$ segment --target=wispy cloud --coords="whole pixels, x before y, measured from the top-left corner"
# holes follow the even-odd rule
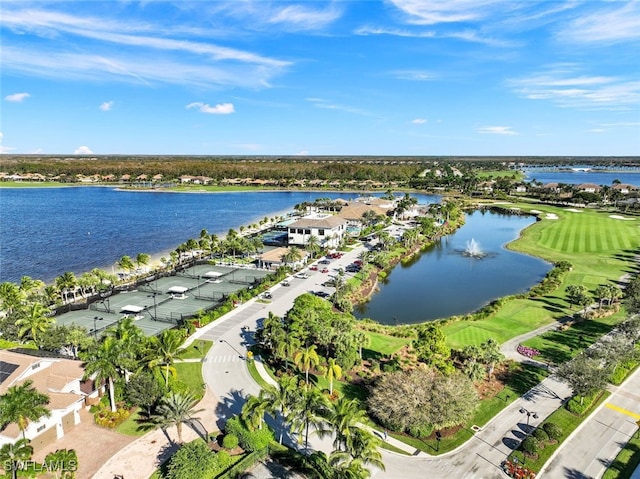
[[[224,115],[234,113],[234,105],[231,103],[224,103],[211,106],[202,102],[194,102],[187,105],[186,108],[189,109],[197,108],[200,112],[210,114],[220,114]]]
[[[93,154],[93,152],[89,147],[85,146],[81,146],[75,149],[73,154],[78,155],[84,155]]]
[[[541,73],[534,74],[525,78],[513,79],[507,82],[517,93],[526,98],[537,100],[549,100],[562,107],[571,107],[587,109],[624,109],[640,102],[640,81],[630,80],[623,78],[602,76],[598,75],[592,76],[577,74],[576,66],[567,65]]]
[[[100,110],[103,111],[110,111],[112,108],[114,104],[114,102],[112,101],[105,101],[107,102],[103,102],[99,107]]]
[[[415,81],[431,81],[437,78],[439,76],[431,72],[418,70],[401,70],[397,71],[392,71],[391,75],[397,79]]]
[[[591,6],[595,4],[598,8],[575,18],[561,29],[558,34],[559,39],[577,43],[592,43],[596,44],[635,41],[640,41],[640,2],[636,1],[626,2],[591,2]]]
[[[329,101],[324,99],[318,98],[307,98],[306,100],[314,105],[315,107],[325,109],[343,111],[349,113],[365,116],[373,116],[370,112],[354,107],[338,104]]]
[[[411,121],[412,124],[418,124],[418,125],[427,123],[427,120],[422,118],[416,118]]]
[[[481,19],[487,17],[493,10],[496,5],[501,4],[505,7],[505,2],[501,0],[449,0],[445,1],[433,0],[391,0],[392,4],[403,12],[408,15],[412,23],[430,25],[440,23],[467,22]]]
[[[485,134],[493,134],[509,136],[516,135],[519,134],[511,129],[513,128],[509,126],[481,126],[476,128],[477,132]]]
[[[342,12],[333,4],[326,9],[314,9],[309,7],[309,5],[291,5],[280,8],[272,13],[268,20],[269,23],[289,26],[304,30],[324,28],[342,16]]]
[[[68,35],[71,41],[80,40],[93,41],[90,53],[82,53],[86,48],[78,48],[74,51],[62,49],[70,42],[49,42],[48,50],[44,51],[34,43],[25,42],[13,45],[5,41],[3,52],[3,68],[33,75],[49,77],[105,80],[104,73],[110,73],[112,79],[135,81],[149,85],[155,81],[201,86],[230,85],[256,88],[269,86],[270,79],[279,74],[292,63],[240,49],[219,45],[209,41],[197,41],[166,37],[172,32],[162,26],[133,22],[114,22],[107,19],[38,10],[23,10],[14,8],[3,11],[3,26],[15,31],[47,38]],[[153,58],[153,61],[140,62],[139,58]]]
[[[5,96],[5,100],[9,102],[13,102],[18,103],[23,102],[23,101],[31,96],[29,93],[14,93],[16,94],[12,94]]]

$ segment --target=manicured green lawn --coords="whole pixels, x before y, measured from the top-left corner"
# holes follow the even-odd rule
[[[180,357],[180,359],[195,359],[204,358],[211,347],[212,347],[213,343],[212,341],[204,340],[195,340],[186,350]]]
[[[139,436],[144,435],[147,431],[138,431],[138,425],[136,421],[139,417],[139,409],[135,409],[126,420],[119,425],[116,429],[117,432],[127,435],[134,436]]]
[[[202,375],[202,364],[199,362],[184,362],[182,363],[175,363],[174,366],[176,369],[177,376],[176,380],[186,385],[189,390],[198,398],[202,398],[204,391],[203,385],[205,384]]]
[[[365,333],[370,339],[369,345],[363,348],[363,359],[378,358],[381,356],[389,356],[397,352],[403,347],[412,341],[409,339],[396,337],[369,331],[365,331]]]

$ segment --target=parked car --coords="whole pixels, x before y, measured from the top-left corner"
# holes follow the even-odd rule
[[[313,271],[317,271],[318,270],[318,266],[316,265],[312,265],[309,269]]]
[[[330,294],[326,292],[322,291],[317,291],[313,292],[313,294],[321,298],[322,298],[326,299],[330,297]]]
[[[298,273],[293,277],[300,279],[306,279],[310,277],[311,276],[307,273]]]
[[[324,267],[321,271],[321,273],[328,273],[329,271],[329,269],[325,268]]]
[[[321,261],[320,259],[319,264],[326,265],[330,264],[331,262],[330,260],[326,259],[322,260]]]
[[[269,291],[265,291],[267,292],[264,292],[262,296],[263,296],[264,299],[272,299],[272,296],[270,292]]]
[[[290,286],[290,284],[288,280],[283,280],[281,284],[286,287]]]

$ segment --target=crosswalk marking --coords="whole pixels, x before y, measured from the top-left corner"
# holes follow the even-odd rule
[[[606,403],[606,407],[631,417],[637,420],[640,420],[640,414],[638,414],[620,407],[614,405],[610,403]]]
[[[237,354],[232,354],[230,355],[226,355],[214,356],[207,358],[206,362],[209,363],[219,363],[236,362],[244,360]]]

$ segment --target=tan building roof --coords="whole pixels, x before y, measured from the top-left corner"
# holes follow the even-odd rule
[[[340,217],[336,216],[327,216],[322,218],[314,217],[304,217],[290,224],[288,228],[321,228],[332,229],[346,223],[346,220]]]
[[[386,215],[386,210],[376,205],[370,205],[358,203],[353,203],[342,208],[338,216],[347,220],[361,220],[364,213],[368,211],[372,211],[379,215]]]
[[[16,381],[24,372],[34,364],[39,362],[40,358],[30,356],[5,350],[0,350],[0,364],[1,362],[0,373],[4,375],[0,377],[0,394],[4,394]],[[14,369],[8,375],[6,374],[9,370],[8,365],[14,365],[18,367]]]
[[[288,253],[288,248],[284,247],[280,247],[273,249],[264,253],[260,255],[260,260],[266,262],[277,263],[282,262],[282,256]]]

